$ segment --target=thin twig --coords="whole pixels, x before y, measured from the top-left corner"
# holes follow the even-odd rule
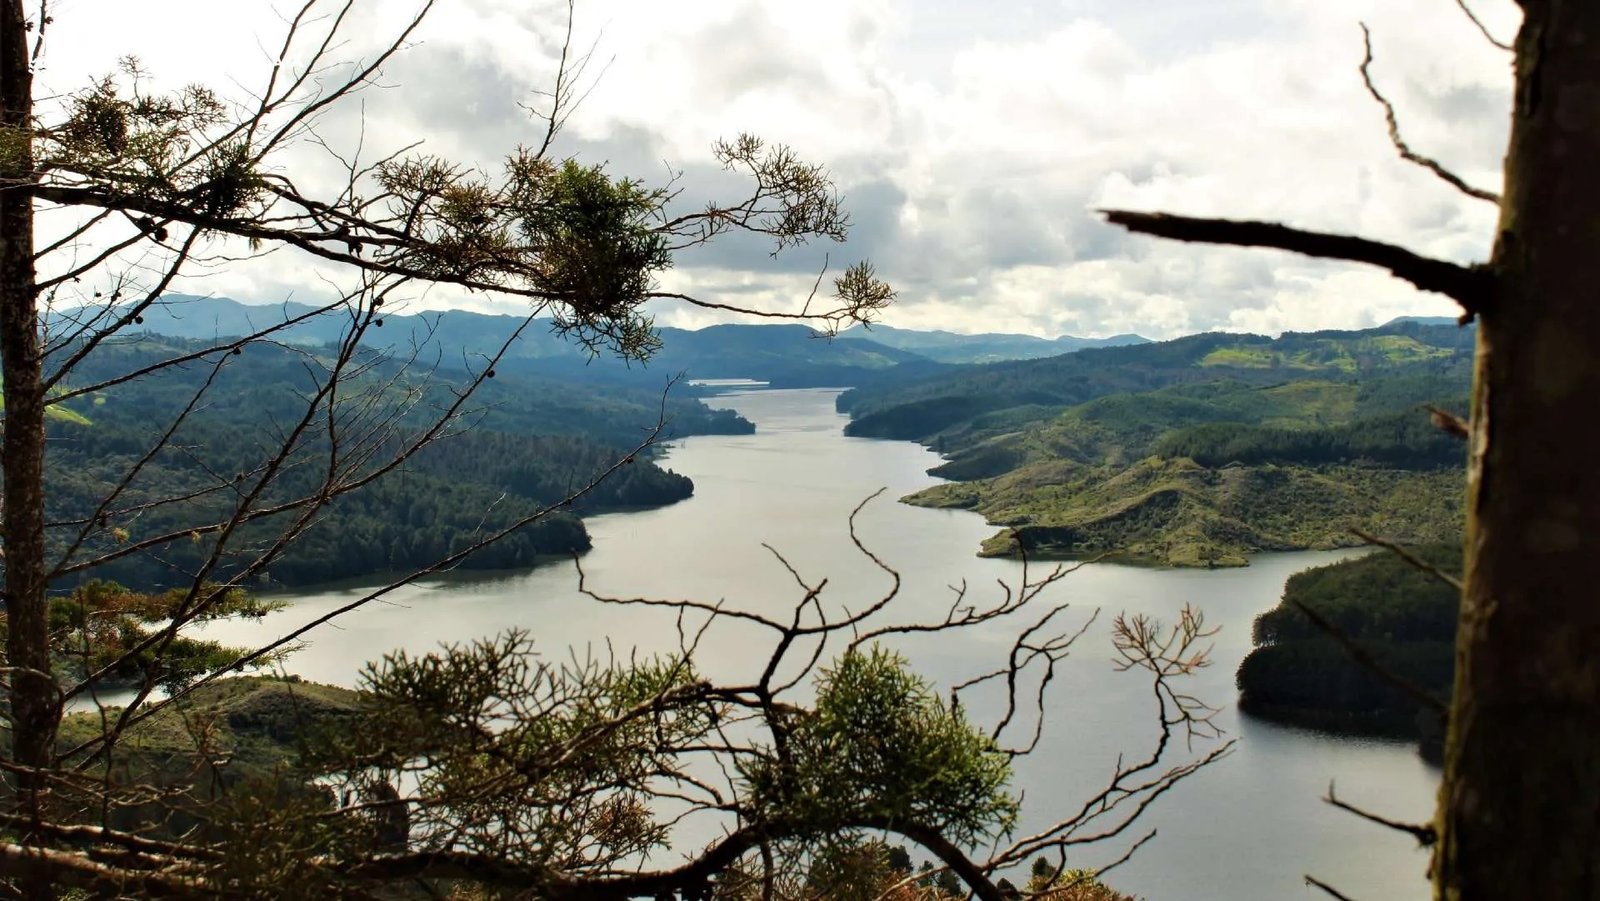
[[[1330,896],[1341,901],[1353,901],[1355,900],[1337,890],[1325,883],[1308,874],[1303,877],[1306,884],[1319,889]]]
[[[1385,549],[1399,557],[1412,566],[1459,592],[1464,590],[1464,586],[1460,579],[1444,572],[1395,542],[1374,536],[1358,528],[1350,528],[1351,533],[1368,543]]]
[[[1464,0],[1456,0],[1457,5],[1482,34],[1489,43],[1501,50],[1510,51],[1514,49],[1510,44],[1496,38],[1476,15]]]
[[[1364,57],[1359,70],[1368,92],[1383,107],[1390,139],[1402,159],[1427,169],[1439,178],[1468,196],[1498,205],[1500,200],[1499,194],[1472,186],[1436,160],[1415,152],[1407,143],[1401,134],[1395,109],[1392,104],[1379,90],[1374,83],[1370,72],[1373,56],[1370,31],[1363,22],[1361,26],[1364,42]]]
[[[1448,705],[1425,689],[1391,671],[1377,660],[1374,656],[1331,621],[1308,605],[1297,599],[1289,598],[1290,602],[1343,649],[1352,660],[1382,680],[1441,716],[1448,714]]]
[[[1367,811],[1338,799],[1335,793],[1334,783],[1330,781],[1327,794],[1323,797],[1324,802],[1368,821],[1412,836],[1424,847],[1429,847],[1436,843],[1438,837],[1435,828],[1429,824],[1420,825],[1393,820]]]

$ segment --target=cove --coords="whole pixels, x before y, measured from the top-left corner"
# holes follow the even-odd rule
[[[1275,604],[1289,574],[1348,556],[1348,552],[1262,555],[1231,571],[1164,570],[1103,564],[1085,565],[1051,588],[1043,600],[1070,603],[1061,625],[1073,629],[1100,611],[1052,682],[1040,748],[1017,765],[1014,788],[1024,793],[1023,834],[1076,810],[1108,777],[1119,755],[1147,755],[1155,733],[1148,677],[1114,671],[1108,624],[1119,611],[1170,620],[1187,601],[1217,627],[1211,665],[1188,683],[1191,691],[1220,710],[1215,720],[1238,745],[1231,755],[1163,795],[1139,823],[1114,840],[1075,851],[1071,866],[1104,866],[1152,828],[1159,834],[1106,880],[1120,890],[1155,901],[1256,901],[1318,896],[1302,882],[1307,872],[1357,898],[1428,898],[1427,855],[1409,839],[1331,808],[1319,799],[1335,781],[1341,798],[1395,819],[1424,822],[1432,813],[1438,775],[1405,743],[1334,737],[1243,718],[1234,711],[1233,672],[1248,649],[1251,620]],[[937,455],[912,443],[845,438],[830,389],[740,391],[712,398],[758,424],[753,436],[697,436],[672,446],[663,464],[695,480],[695,496],[670,507],[589,518],[595,548],[581,560],[590,588],[607,595],[698,599],[775,614],[792,609],[801,592],[774,552],[812,583],[827,578],[824,603],[858,609],[883,595],[890,581],[853,547],[847,527],[851,510],[881,489],[856,518],[859,539],[904,578],[893,616],[906,622],[942,616],[962,583],[974,601],[990,600],[1023,575],[1019,561],[976,558],[979,542],[994,531],[973,513],[902,506],[895,499],[938,481],[925,474]],[[565,561],[515,573],[451,575],[407,587],[313,632],[284,667],[309,679],[353,686],[363,664],[399,647],[416,652],[523,627],[547,656],[668,652],[678,645],[674,619],[647,609],[604,606],[579,595],[576,566]],[[999,625],[896,643],[921,674],[944,688],[998,664],[1017,624]],[[275,636],[361,595],[360,585],[281,594],[287,607],[261,621],[217,623],[205,635],[239,645]],[[714,678],[749,678],[772,646],[766,635],[732,627],[707,633],[698,650],[702,670]],[[987,726],[1000,713],[969,703],[971,718]],[[1180,744],[1171,761],[1187,759]]]

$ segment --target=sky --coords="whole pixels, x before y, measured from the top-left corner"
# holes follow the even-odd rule
[[[833,269],[868,258],[899,294],[883,321],[899,327],[1098,336],[1132,332],[1156,339],[1209,330],[1262,332],[1367,327],[1403,314],[1448,315],[1453,305],[1371,269],[1271,252],[1186,245],[1126,234],[1100,222],[1094,210],[1109,207],[1268,220],[1396,242],[1422,253],[1466,263],[1488,256],[1496,211],[1398,158],[1359,75],[1362,21],[1373,31],[1375,81],[1394,102],[1407,140],[1478,186],[1498,190],[1509,113],[1510,55],[1489,45],[1451,0],[858,0],[666,2],[659,0],[578,0],[573,44],[588,54],[583,100],[563,130],[555,151],[655,184],[679,171],[685,206],[735,199],[741,184],[716,168],[711,142],[749,131],[829,167],[853,219],[849,240],[771,254],[763,242],[736,238],[682,253],[660,286],[717,302],[793,311],[805,299],[825,258]],[[370,160],[420,141],[421,151],[492,168],[511,148],[542,136],[525,110],[552,83],[567,5],[549,0],[440,0],[414,40],[385,69],[380,83],[318,121],[326,145]],[[41,93],[75,92],[125,54],[137,54],[157,86],[200,82],[242,102],[261,89],[291,6],[250,0],[54,0],[36,85]],[[340,274],[305,258],[278,252],[258,261],[200,268],[174,288],[261,303],[325,298]],[[413,0],[367,0],[349,19],[335,51],[344,60],[364,59],[411,16]],[[335,167],[323,147],[300,145],[277,162],[303,186],[331,185]],[[518,304],[436,288],[412,299],[413,308],[520,309]],[[1512,0],[1471,0],[1480,18],[1502,40],[1512,39],[1519,18]],[[718,320],[703,310],[668,302],[654,309],[659,324],[694,327]]]

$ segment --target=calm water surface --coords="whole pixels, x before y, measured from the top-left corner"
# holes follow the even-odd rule
[[[1235,753],[1169,792],[1125,838],[1078,851],[1072,863],[1090,867],[1116,859],[1132,839],[1155,827],[1159,835],[1108,879],[1119,888],[1154,901],[1209,899],[1236,901],[1325,897],[1302,883],[1308,872],[1362,899],[1425,899],[1426,855],[1406,839],[1335,811],[1318,800],[1333,780],[1344,798],[1398,818],[1421,822],[1430,816],[1438,776],[1405,744],[1334,738],[1240,718],[1233,709],[1233,671],[1248,649],[1251,619],[1276,603],[1286,577],[1300,569],[1341,559],[1341,554],[1305,553],[1261,556],[1249,568],[1219,571],[1156,570],[1106,565],[1086,566],[1053,587],[1049,599],[1070,602],[1066,626],[1101,612],[1053,682],[1041,748],[1017,767],[1016,787],[1024,792],[1024,834],[1076,808],[1105,781],[1120,753],[1147,754],[1155,731],[1148,679],[1112,669],[1108,623],[1118,611],[1171,619],[1184,602],[1194,603],[1217,627],[1213,665],[1189,683],[1197,695],[1223,708],[1216,721],[1239,743]],[[779,551],[809,580],[829,579],[823,600],[855,610],[881,596],[889,582],[849,544],[849,511],[880,487],[886,489],[857,519],[861,540],[905,577],[893,617],[907,622],[943,614],[952,601],[951,586],[966,582],[975,601],[997,597],[998,581],[1017,583],[1020,563],[975,558],[977,543],[993,531],[976,514],[911,508],[893,500],[937,481],[924,473],[937,457],[916,444],[843,438],[831,390],[733,392],[714,400],[758,423],[754,436],[694,436],[673,448],[665,464],[695,480],[694,498],[663,509],[590,518],[595,547],[582,561],[592,588],[606,595],[693,598],[774,613],[790,610],[799,595],[795,582],[763,544]],[[405,589],[312,632],[308,646],[289,659],[288,669],[315,680],[354,685],[360,664],[396,648],[421,650],[519,627],[529,630],[547,655],[592,651],[671,650],[678,641],[673,621],[653,610],[601,606],[578,595],[575,566],[563,563],[512,574],[449,577]],[[1004,657],[1011,633],[1003,625],[899,645],[922,673],[944,686],[992,667]],[[701,668],[716,677],[753,679],[771,643],[763,634],[731,627],[707,634],[700,649]],[[289,595],[291,606],[260,623],[221,623],[208,634],[239,644],[281,632],[360,596],[358,588]],[[987,720],[980,705],[968,705],[975,719]]]

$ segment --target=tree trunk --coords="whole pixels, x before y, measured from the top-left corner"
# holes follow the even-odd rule
[[[54,737],[60,714],[49,646],[43,518],[44,401],[34,268],[32,199],[28,188],[34,180],[31,141],[31,78],[26,21],[22,0],[6,0],[0,16],[0,188],[0,353],[4,395],[3,492],[4,587],[12,728],[12,762],[23,768],[16,776],[17,800],[24,814],[37,819],[44,816],[49,787],[41,774],[52,765]],[[49,883],[27,886],[31,897],[49,896]]]
[[[1589,0],[1522,0],[1526,19],[1516,44],[1516,93],[1500,225],[1492,265],[1497,287],[1491,304],[1480,313],[1469,470],[1466,583],[1459,630],[1457,676],[1437,825],[1440,834],[1434,864],[1435,894],[1439,899],[1600,899],[1600,142],[1600,4]]]

